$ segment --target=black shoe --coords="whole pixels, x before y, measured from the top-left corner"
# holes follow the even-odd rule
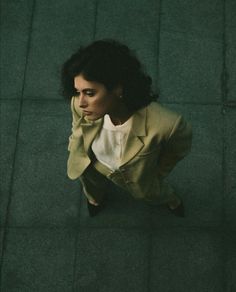
[[[182,199],[181,202],[179,206],[177,208],[173,209],[172,209],[167,205],[169,210],[171,210],[169,211],[175,215],[175,216],[180,217],[185,217],[185,212],[184,207]]]
[[[90,217],[94,217],[95,216],[104,208],[104,203],[102,203],[97,206],[93,205],[89,203],[88,198],[87,201],[87,207],[89,214]]]

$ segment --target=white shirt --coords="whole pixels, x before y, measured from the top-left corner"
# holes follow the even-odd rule
[[[103,126],[98,134],[92,144],[92,149],[98,161],[99,161],[114,171],[118,169],[123,155],[124,149],[131,126],[132,117],[129,118],[124,124],[115,126],[112,122],[109,115],[107,113],[104,117],[104,121]]]

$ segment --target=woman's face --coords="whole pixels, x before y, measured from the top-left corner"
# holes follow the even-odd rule
[[[75,101],[78,107],[80,107],[87,119],[92,120],[96,120],[102,117],[106,114],[112,114],[116,109],[119,103],[120,87],[118,87],[112,91],[108,91],[105,86],[101,83],[90,81],[85,80],[81,74],[74,78],[74,86],[77,92]]]

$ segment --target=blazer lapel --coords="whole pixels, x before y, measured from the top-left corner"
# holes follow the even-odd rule
[[[130,161],[133,157],[139,153],[144,146],[144,144],[141,138],[139,137],[146,136],[146,108],[144,108],[134,113],[134,114],[132,118],[131,130],[130,130],[124,150],[124,153],[122,158],[121,161],[120,167]]]
[[[144,108],[134,113],[133,117],[132,115],[131,129],[128,135],[126,144],[124,148],[124,154],[121,160],[120,167],[130,161],[133,157],[139,153],[144,146],[144,144],[141,137],[146,136],[146,108]],[[81,121],[81,125],[84,139],[84,148],[86,153],[89,153],[89,150],[92,143],[103,124],[103,118],[93,121],[87,120],[85,116]]]

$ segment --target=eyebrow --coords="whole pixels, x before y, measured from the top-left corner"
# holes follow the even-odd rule
[[[95,89],[91,88],[86,88],[82,90],[82,92],[89,91],[95,91]],[[79,91],[79,89],[75,88],[75,90]]]

